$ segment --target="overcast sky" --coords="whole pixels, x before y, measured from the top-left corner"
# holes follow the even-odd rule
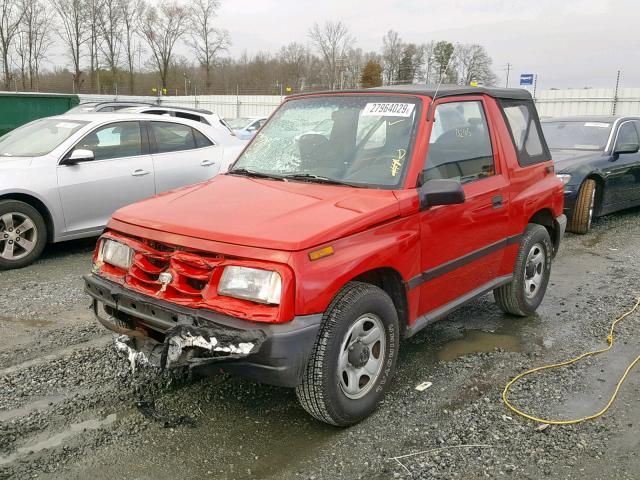
[[[506,62],[513,64],[510,86],[515,86],[521,73],[539,73],[539,88],[614,87],[617,69],[622,71],[621,86],[640,87],[640,0],[438,0],[221,0],[218,23],[230,32],[233,43],[231,54],[236,57],[246,50],[250,54],[262,50],[276,51],[284,44],[293,41],[308,43],[307,30],[315,22],[342,21],[357,38],[357,45],[366,51],[381,49],[383,35],[390,29],[396,30],[405,42],[421,43],[436,40],[466,43],[478,43],[486,47],[494,62],[494,71],[504,82]]]

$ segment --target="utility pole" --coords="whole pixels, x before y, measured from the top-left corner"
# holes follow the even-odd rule
[[[505,70],[506,72],[506,88],[510,87],[509,86],[509,75],[512,68],[512,64],[508,62],[507,61]]]
[[[615,86],[613,102],[612,109],[612,115],[616,115],[616,111],[618,99],[618,94],[620,79],[620,70],[618,70],[617,73],[616,86]]]

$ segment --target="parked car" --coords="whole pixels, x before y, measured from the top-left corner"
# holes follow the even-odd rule
[[[556,165],[556,172],[564,183],[565,201],[564,211],[568,218],[568,230],[575,233],[583,234],[589,230],[593,218],[624,209],[640,205],[640,117],[609,116],[582,116],[546,119],[542,121],[542,127]]]
[[[268,117],[241,117],[233,119],[224,119],[237,137],[244,140],[248,140],[252,138],[266,121]]]
[[[184,107],[161,105],[145,106],[133,107],[122,110],[123,112],[136,113],[142,113],[169,116],[186,119],[206,124],[221,131],[229,135],[234,135],[232,130],[225,120],[216,113],[202,109],[195,109]]]
[[[0,137],[0,269],[18,268],[29,264],[39,257],[46,243],[99,235],[113,212],[124,205],[185,185],[204,181],[227,169],[243,146],[240,142],[203,124],[177,118],[150,119],[147,115],[93,113],[57,116],[36,120]]]
[[[125,108],[145,106],[153,105],[149,103],[120,101],[113,101],[111,102],[84,102],[67,111],[66,113],[72,114],[96,112],[103,113],[119,111]]]
[[[556,177],[530,93],[524,90],[456,87],[441,88],[434,103],[435,90],[425,86],[411,85],[346,92],[289,96],[226,173],[207,183],[130,205],[114,213],[95,250],[92,273],[83,277],[99,322],[122,335],[116,342],[132,362],[166,367],[189,366],[199,371],[231,371],[265,383],[294,387],[301,405],[316,418],[334,425],[352,425],[371,413],[391,384],[402,338],[410,337],[468,301],[492,291],[499,308],[513,315],[532,315],[545,295],[551,266],[565,229],[562,182]],[[333,122],[330,135],[303,134],[327,118]]]

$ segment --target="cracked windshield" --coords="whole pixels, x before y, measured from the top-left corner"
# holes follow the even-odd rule
[[[370,96],[335,96],[310,98],[290,101],[283,106],[266,125],[239,159],[230,173],[325,183],[331,183],[376,188],[391,188],[399,186],[405,172],[410,153],[412,133],[419,108],[418,100],[408,97]]]

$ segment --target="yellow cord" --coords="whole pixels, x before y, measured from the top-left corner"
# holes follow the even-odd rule
[[[526,413],[511,404],[508,399],[508,393],[512,385],[523,377],[539,371],[561,367],[575,363],[588,356],[594,356],[606,352],[612,348],[614,341],[614,331],[616,324],[637,310],[640,306],[640,296],[634,307],[617,318],[611,324],[607,338],[607,347],[600,349],[584,353],[574,358],[562,362],[534,368],[521,373],[509,381],[506,385],[503,391],[502,398],[507,408],[519,415],[533,421],[546,424],[559,425],[564,425],[575,424],[600,417],[608,410],[615,400],[621,386],[626,379],[631,370],[640,362],[640,355],[627,367],[624,373],[618,382],[614,391],[610,399],[605,406],[599,411],[591,415],[576,419],[564,420],[544,419]]]

